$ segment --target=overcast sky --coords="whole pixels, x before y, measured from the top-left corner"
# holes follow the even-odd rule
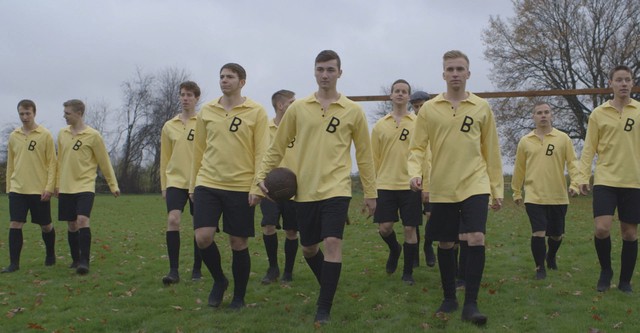
[[[16,109],[17,102],[24,98],[34,99],[38,108],[36,120],[56,134],[65,124],[62,118],[62,102],[72,98],[82,99],[90,105],[105,100],[115,112],[122,103],[121,83],[133,77],[138,66],[147,73],[157,73],[169,67],[185,69],[204,91],[200,101],[208,101],[220,95],[218,80],[219,69],[224,63],[237,62],[246,68],[248,75],[243,94],[263,104],[271,115],[270,97],[273,92],[283,88],[295,91],[298,97],[306,96],[317,89],[313,74],[314,57],[323,49],[333,49],[341,55],[343,74],[337,89],[347,95],[378,95],[382,88],[400,77],[406,79],[415,87],[439,93],[445,88],[442,78],[441,56],[447,50],[460,49],[470,56],[472,76],[466,88],[474,92],[495,90],[488,78],[490,67],[483,57],[482,31],[487,27],[490,16],[512,17],[512,5],[510,0],[386,0],[328,0],[322,1],[300,0],[183,0],[179,1],[133,0],[72,1],[68,0],[0,0],[0,104],[3,108],[0,129],[12,124],[19,125]],[[375,110],[375,102],[362,103],[366,110]]]

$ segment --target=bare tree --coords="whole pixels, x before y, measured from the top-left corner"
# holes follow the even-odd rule
[[[115,157],[117,153],[116,144],[117,133],[113,126],[109,121],[109,115],[117,111],[111,109],[109,103],[103,99],[96,102],[88,103],[87,110],[85,113],[85,123],[97,130],[102,136],[109,153],[113,157]]]
[[[485,58],[493,64],[491,79],[501,90],[573,89],[607,87],[608,71],[617,65],[624,64],[630,67],[637,73],[640,68],[640,1],[634,0],[512,0],[515,16],[506,20],[492,16],[482,38],[486,44]],[[555,124],[573,138],[583,139],[586,133],[586,124],[591,110],[606,100],[609,96],[594,95],[590,96],[566,96],[548,99],[556,107]],[[530,109],[534,106],[527,99],[518,101],[503,100],[493,101],[493,106],[501,125],[503,134],[508,133],[515,138],[522,135],[526,124],[530,124]]]
[[[119,132],[123,141],[116,171],[117,176],[121,189],[123,193],[137,193],[141,192],[141,186],[139,181],[146,143],[146,134],[142,129],[147,125],[148,119],[152,112],[154,98],[153,97],[153,88],[154,79],[153,75],[143,73],[139,67],[134,77],[122,83],[124,98],[124,102],[121,112],[121,120],[122,126]]]

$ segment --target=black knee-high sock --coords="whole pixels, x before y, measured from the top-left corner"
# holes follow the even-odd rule
[[[456,260],[457,270],[456,277],[460,280],[465,281],[466,279],[467,260],[468,260],[467,254],[468,252],[468,241],[459,241],[459,249],[456,250]]]
[[[381,237],[385,242],[388,246],[390,251],[395,254],[397,253],[399,245],[396,235],[395,231],[393,231],[387,236],[383,236],[380,234]]]
[[[530,246],[536,268],[537,269],[545,270],[544,261],[546,256],[546,252],[545,237],[532,236]]]
[[[194,252],[193,250],[194,256],[193,271],[200,271],[201,269],[202,263],[202,259],[200,250],[197,245],[196,241],[194,236],[193,241],[193,246]]]
[[[80,262],[87,264],[90,262],[90,253],[92,236],[90,226],[85,228],[79,228],[78,243],[80,251]]]
[[[68,232],[68,237],[67,237],[70,250],[70,254],[73,262],[78,262],[80,258],[80,250],[78,241],[79,235],[79,231],[74,231],[76,232]]]
[[[416,243],[418,250],[420,247],[421,238],[420,233],[420,226],[416,226],[416,233],[417,241]],[[421,251],[417,251],[414,255],[414,261],[419,261],[419,252]]]
[[[55,244],[56,236],[55,229],[53,228],[48,232],[42,232],[42,239],[45,245],[46,252],[46,256],[47,258],[51,258],[55,257]]]
[[[437,251],[438,263],[444,297],[446,299],[456,299],[455,274],[455,264],[454,249],[443,249],[438,247]]]
[[[320,250],[319,249],[315,256],[308,258],[305,257],[305,259],[315,276],[319,284],[321,284],[321,277],[323,272],[323,268],[324,256],[322,251]]]
[[[638,254],[638,241],[623,241],[621,256],[621,261],[620,282],[630,282],[634,271]]]
[[[485,246],[469,246],[466,250],[467,252],[465,284],[465,304],[474,304],[476,303],[483,274],[485,262]]]
[[[292,273],[298,249],[298,239],[286,239],[284,247],[285,257],[285,263],[284,272]]]
[[[602,271],[612,271],[611,262],[611,240],[610,236],[606,238],[600,239],[594,236],[594,241],[595,247],[601,268]]]
[[[264,244],[268,259],[269,267],[279,267],[278,262],[277,254],[278,244],[278,237],[276,233],[269,235],[263,234],[263,238]]]
[[[336,263],[324,261],[322,267],[322,275],[320,285],[320,291],[317,303],[318,312],[326,313],[330,313],[332,302],[336,292],[341,272],[342,263]]]
[[[232,267],[232,271],[234,279],[234,300],[244,300],[245,295],[250,273],[250,269],[251,263],[248,248],[243,250],[237,251],[233,250]]]
[[[404,261],[403,274],[408,275],[412,275],[413,271],[413,265],[414,259],[416,255],[418,252],[418,244],[410,244],[405,242],[403,245],[404,255]]]
[[[10,259],[10,263],[16,266],[19,266],[20,260],[21,250],[23,246],[23,234],[22,229],[10,228],[9,231],[9,245]]]
[[[222,281],[224,278],[224,274],[221,265],[221,259],[219,250],[215,242],[212,242],[211,245],[206,248],[200,250],[202,260],[205,265],[209,271],[214,281]]]
[[[172,271],[178,271],[179,265],[180,237],[180,231],[166,231],[166,238],[167,250],[169,259],[170,269]]]
[[[547,257],[551,258],[555,258],[559,248],[562,242],[562,238],[558,240],[554,240],[553,238],[549,237],[547,243],[548,246]]]

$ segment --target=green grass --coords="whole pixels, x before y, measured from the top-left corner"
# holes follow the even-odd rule
[[[508,198],[503,210],[489,215],[487,238],[487,261],[479,301],[480,309],[490,317],[484,330],[460,321],[460,310],[445,318],[437,318],[432,315],[441,300],[438,269],[421,265],[415,272],[416,286],[405,286],[400,280],[400,271],[390,276],[384,272],[387,251],[374,225],[359,214],[361,195],[355,195],[351,205],[351,225],[346,227],[343,270],[332,313],[332,323],[319,328],[313,326],[318,285],[299,251],[292,286],[261,285],[259,281],[268,267],[261,236],[250,240],[252,270],[246,300],[249,306],[238,313],[223,308],[229,303],[232,287],[227,292],[221,309],[211,309],[206,304],[212,281],[207,273],[201,282],[189,281],[192,259],[190,218],[183,222],[181,262],[181,283],[165,288],[160,279],[167,271],[164,204],[159,195],[126,195],[116,199],[100,194],[96,199],[91,223],[93,236],[91,273],[87,276],[78,276],[68,268],[69,258],[65,223],[56,222],[58,264],[52,268],[43,266],[44,250],[38,227],[30,223],[25,226],[21,270],[15,273],[0,275],[0,331],[99,332],[396,332],[429,331],[472,332],[563,332],[612,331],[639,332],[640,303],[636,295],[628,296],[614,289],[605,293],[596,293],[595,286],[599,271],[592,241],[591,197],[572,199],[567,218],[567,233],[559,253],[559,271],[549,271],[545,281],[533,281],[534,269],[529,247],[530,229],[524,208],[515,206]],[[230,277],[231,256],[226,235],[215,236],[221,250],[225,273]],[[0,231],[0,266],[8,265],[7,224]],[[612,232],[614,271],[619,272],[620,236],[617,228]],[[8,218],[8,200],[5,194],[0,200],[0,211]],[[280,231],[281,268],[284,235]],[[258,209],[255,229],[260,236]],[[53,201],[54,217],[58,214]],[[632,281],[639,281],[637,272]]]

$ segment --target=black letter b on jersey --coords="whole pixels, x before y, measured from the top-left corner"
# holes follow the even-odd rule
[[[336,132],[337,128],[338,125],[339,127],[340,121],[338,118],[334,117],[332,117],[326,129],[327,132],[332,133]]]
[[[229,128],[230,131],[232,132],[236,132],[238,129],[239,125],[241,125],[242,121],[240,118],[236,117],[235,116],[232,120],[231,124]]]
[[[79,150],[83,143],[79,140],[77,140],[77,141],[72,148],[72,149],[76,151]]]
[[[553,151],[555,148],[556,147],[552,144],[549,144],[545,153],[546,156],[551,156],[553,155]]]
[[[194,134],[195,130],[193,129],[191,129],[188,134],[187,139],[189,141],[193,141],[194,139]]]
[[[406,141],[408,136],[410,132],[406,129],[403,129],[400,136],[400,141]]]
[[[473,118],[469,117],[470,116],[465,116],[463,123],[460,129],[460,131],[464,132],[466,133],[470,131],[471,127],[471,124],[472,126],[474,122]]]
[[[635,122],[633,119],[629,118],[628,118],[625,125],[624,130],[628,132],[630,132],[631,131],[633,126],[634,126]]]
[[[28,150],[30,151],[34,151],[35,149],[36,143],[37,145],[36,141],[32,140],[31,140],[28,146]]]

